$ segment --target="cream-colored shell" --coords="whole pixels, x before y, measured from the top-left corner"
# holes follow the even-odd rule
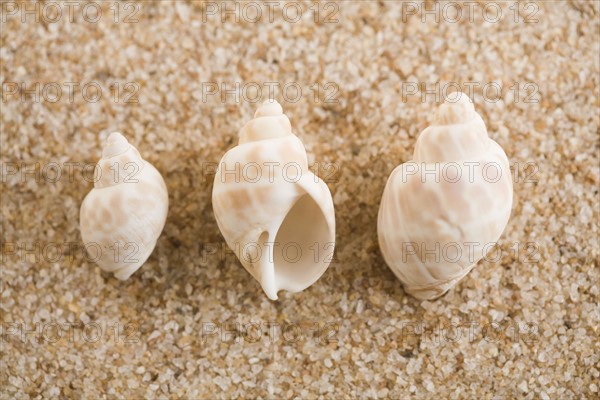
[[[153,165],[142,159],[137,149],[128,143],[124,136],[116,131],[108,137],[101,158],[96,167],[96,180],[93,188],[84,199],[80,211],[80,226],[82,238],[89,256],[104,270],[113,273],[118,279],[125,280],[141,267],[150,255],[165,224],[168,207],[168,197],[167,188],[162,177]]]
[[[254,117],[240,131],[238,145],[230,150],[223,156],[215,176],[212,198],[213,208],[217,223],[229,247],[234,251],[241,263],[260,284],[269,298],[275,301],[279,290],[298,292],[312,285],[327,269],[334,251],[335,233],[334,207],[330,191],[325,183],[309,171],[306,151],[300,139],[292,133],[290,121],[283,113],[281,106],[276,101],[266,101],[256,112]]]
[[[506,154],[498,144],[489,138],[485,125],[468,96],[462,93],[458,99],[453,98],[439,107],[432,124],[421,133],[416,144],[412,161],[400,165],[391,174],[384,190],[378,217],[378,235],[381,250],[385,260],[395,274],[402,282],[407,292],[420,299],[432,299],[445,293],[470,271],[500,237],[508,221],[512,205],[512,179]]]

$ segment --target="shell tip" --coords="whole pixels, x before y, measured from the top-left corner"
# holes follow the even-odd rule
[[[456,105],[466,106],[467,105],[473,105],[473,101],[471,99],[466,93],[462,92],[456,92],[449,94],[445,101],[445,104]]]
[[[468,95],[462,92],[456,92],[449,95],[448,96],[445,101],[436,111],[434,119],[434,123],[438,125],[444,125],[464,123],[465,122],[472,118],[472,114],[474,111],[474,104]]]
[[[109,135],[106,141],[103,151],[102,156],[106,158],[112,157],[123,153],[128,150],[129,144],[126,138],[119,132],[114,132]]]
[[[282,115],[283,111],[282,107],[276,100],[272,99],[266,99],[256,111],[254,117],[275,116]]]
[[[125,138],[120,132],[116,131],[108,135],[107,142],[115,142],[123,140],[127,140]]]

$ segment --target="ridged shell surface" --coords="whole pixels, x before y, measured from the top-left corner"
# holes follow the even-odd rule
[[[391,174],[384,190],[378,217],[378,234],[381,251],[387,264],[401,281],[409,294],[421,299],[432,299],[443,294],[467,274],[494,246],[501,235],[508,221],[512,205],[512,179],[507,156],[501,147],[488,137],[486,126],[467,95],[463,93],[453,102],[449,101],[439,107],[432,124],[421,133],[416,144],[412,161],[399,165]]]
[[[166,185],[161,175],[154,166],[142,159],[136,148],[129,144],[122,134],[115,132],[110,135],[103,150],[103,155],[96,168],[96,181],[94,187],[85,198],[80,209],[80,226],[82,238],[89,257],[93,260],[105,271],[113,273],[118,279],[124,280],[131,276],[149,257],[165,224],[168,208],[168,195]]]

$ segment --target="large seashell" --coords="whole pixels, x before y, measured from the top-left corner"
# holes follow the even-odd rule
[[[452,287],[470,271],[500,237],[508,221],[512,205],[512,179],[506,154],[498,144],[489,138],[484,123],[466,94],[460,93],[456,102],[448,101],[437,109],[433,123],[420,134],[415,147],[412,161],[399,165],[391,174],[384,190],[378,217],[378,234],[380,247],[385,260],[395,274],[402,282],[407,292],[420,299],[430,299],[440,296]]]
[[[279,290],[298,292],[312,285],[327,269],[333,254],[335,237],[335,225],[333,201],[327,185],[309,170],[305,148],[299,138],[292,133],[290,122],[278,102],[266,100],[257,110],[254,117],[239,131],[239,144],[224,155],[217,169],[213,187],[212,202],[217,223],[229,247],[234,251],[241,263],[260,284],[269,298],[275,301]]]
[[[135,272],[149,257],[165,224],[168,207],[168,194],[164,180],[154,166],[142,159],[137,149],[128,143],[124,136],[115,131],[108,138],[96,168],[97,179],[93,188],[83,201],[80,212],[80,226],[82,238],[89,255],[104,270],[113,273],[118,279],[125,280]]]

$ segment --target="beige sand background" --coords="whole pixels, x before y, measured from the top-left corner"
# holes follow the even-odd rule
[[[74,6],[72,23],[68,8],[60,3],[62,17],[42,3],[37,23],[21,3],[3,9],[0,79],[3,85],[1,112],[2,195],[1,398],[411,398],[598,398],[598,341],[599,2],[523,2],[516,23],[514,2],[498,3],[503,15],[496,21],[496,7],[476,3],[473,20],[440,8],[437,17],[392,1],[321,3],[299,3],[303,19],[294,23],[295,11],[275,1],[272,23],[264,5],[258,22],[253,9],[243,8],[221,21],[221,3],[148,2],[101,5],[102,15],[96,23],[96,6]],[[435,91],[434,83],[474,84],[474,105],[487,124],[490,136],[504,147],[515,169],[513,214],[492,259],[483,262],[443,298],[428,303],[409,297],[384,262],[377,245],[376,218],[384,183],[395,165],[410,159],[418,133],[428,125],[439,99],[408,94],[410,81]],[[235,142],[237,131],[255,111],[253,85],[266,89],[266,81],[301,86],[302,97],[276,91],[318,174],[325,178],[334,196],[337,227],[336,261],[316,284],[300,294],[281,293],[280,300],[272,303],[224,245],[211,209],[212,167]],[[117,280],[89,261],[75,244],[80,243],[78,209],[92,183],[82,177],[82,167],[99,159],[103,140],[119,129],[166,178],[171,204],[165,229],[150,260],[125,283]],[[246,98],[204,96],[210,83],[245,86]],[[503,88],[498,102],[492,88],[486,97],[482,88],[492,82]],[[40,83],[40,100],[24,92]],[[63,175],[56,181],[52,162],[62,167]],[[69,99],[67,82],[80,84]],[[27,172],[39,162],[40,178]],[[66,92],[56,99],[56,84]]]

